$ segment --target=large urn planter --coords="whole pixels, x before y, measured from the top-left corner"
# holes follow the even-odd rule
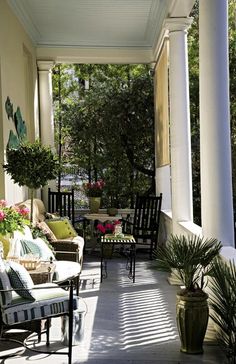
[[[208,301],[208,296],[203,289],[206,285],[204,280],[205,276],[209,275],[211,270],[209,267],[214,259],[219,256],[221,248],[221,243],[214,238],[206,238],[198,236],[173,235],[168,238],[166,245],[158,247],[155,256],[157,267],[160,270],[171,273],[176,276],[177,280],[180,281],[183,287],[177,295],[176,312],[177,325],[181,343],[180,351],[189,354],[201,354],[203,351],[203,343],[207,327],[209,314]]]
[[[89,207],[90,213],[98,213],[99,211],[99,210],[101,203],[101,197],[89,197]]]
[[[177,326],[181,343],[181,347],[180,350],[185,353],[192,354],[199,354],[203,353],[203,343],[207,327],[209,314],[209,309],[207,300],[209,295],[205,294],[202,296],[191,296],[187,296],[177,295],[176,312],[176,316]]]

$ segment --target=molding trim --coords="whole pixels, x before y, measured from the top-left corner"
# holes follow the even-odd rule
[[[193,19],[194,18],[189,17],[183,18],[168,18],[164,21],[163,26],[164,28],[170,32],[185,31],[191,26]]]
[[[49,72],[53,67],[55,63],[56,62],[51,61],[47,61],[39,60],[41,61],[37,61],[37,66],[39,71],[45,71]]]

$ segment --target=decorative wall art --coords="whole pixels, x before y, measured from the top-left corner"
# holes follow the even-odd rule
[[[7,149],[18,148],[19,145],[21,141],[25,140],[27,136],[27,130],[25,122],[22,117],[21,112],[19,106],[17,108],[15,113],[13,113],[13,105],[10,100],[9,96],[8,96],[5,103],[5,109],[7,114],[8,120],[12,120],[14,124],[15,130],[15,134],[13,130],[10,130],[9,135],[7,146]]]

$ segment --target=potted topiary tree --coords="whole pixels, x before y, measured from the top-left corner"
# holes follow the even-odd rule
[[[34,191],[39,188],[45,186],[49,180],[55,179],[57,175],[58,167],[57,159],[51,150],[50,147],[41,145],[40,141],[36,139],[36,141],[32,143],[28,142],[22,142],[17,149],[7,149],[7,163],[3,166],[6,172],[11,175],[11,179],[13,179],[13,181],[21,186],[26,186],[30,189],[31,207],[30,219],[32,223],[33,211],[33,205]]]
[[[184,287],[177,293],[176,313],[177,325],[180,337],[181,345],[181,351],[190,354],[199,354],[203,352],[203,342],[207,326],[209,314],[208,299],[208,295],[204,291],[204,277],[209,274],[209,270],[210,264],[214,258],[218,255],[222,244],[215,239],[206,239],[196,236],[172,235],[168,240],[166,246],[158,248],[154,255],[157,268],[162,271],[171,272],[182,282]]]

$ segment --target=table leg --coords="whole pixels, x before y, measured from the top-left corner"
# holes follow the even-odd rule
[[[135,270],[136,256],[136,248],[134,244],[133,247],[133,283],[135,283]]]
[[[135,266],[136,254],[136,250],[135,245],[132,244],[130,248],[130,253],[129,260],[128,264],[129,262],[129,278],[133,280],[133,283],[135,283]]]
[[[101,273],[100,279],[101,284],[103,280],[103,279],[107,278],[107,262],[105,258],[104,257],[104,250],[103,243],[101,243],[101,264],[100,268],[101,270],[100,275]]]

